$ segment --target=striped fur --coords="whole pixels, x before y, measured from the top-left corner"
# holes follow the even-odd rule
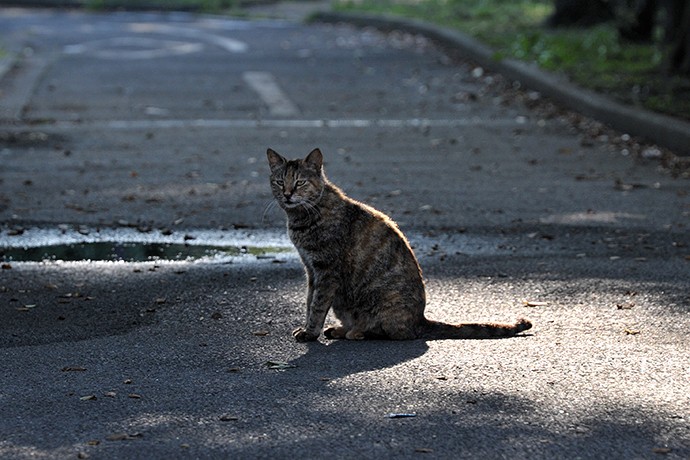
[[[269,148],[267,154],[271,172],[270,180],[273,194],[277,202],[287,215],[288,233],[304,264],[307,277],[307,317],[304,325],[293,332],[294,337],[300,342],[316,340],[321,334],[328,311],[332,310],[340,323],[326,328],[323,332],[328,339],[363,339],[368,338],[391,339],[475,339],[509,337],[530,328],[532,323],[523,319],[514,324],[463,324],[453,325],[427,320],[424,315],[426,300],[424,283],[420,266],[407,240],[393,220],[373,208],[348,197],[327,179],[323,171],[323,157],[319,149],[313,150],[305,159],[288,160]]]

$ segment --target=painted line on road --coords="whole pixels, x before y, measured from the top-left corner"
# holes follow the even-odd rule
[[[246,53],[249,47],[245,42],[215,34],[205,32],[200,30],[176,26],[172,26],[167,24],[147,23],[134,23],[129,26],[132,31],[138,33],[159,33],[173,35],[177,37],[183,37],[206,41],[216,45],[231,53]]]
[[[478,126],[487,127],[507,127],[530,126],[529,122],[522,119],[484,119],[477,117],[454,119],[425,119],[421,118],[403,119],[266,119],[260,120],[238,119],[183,119],[131,120],[112,120],[88,122],[77,122],[61,121],[42,125],[43,130],[58,129],[107,129],[118,130],[159,129],[203,128],[209,129],[258,128],[277,128],[281,129],[294,128],[388,128],[422,128],[445,127],[449,128]]]
[[[155,39],[143,37],[118,37],[114,38],[64,46],[63,53],[69,55],[90,54],[102,59],[143,60],[194,53],[199,52],[203,49],[203,44],[197,43]]]
[[[299,110],[297,107],[282,90],[272,74],[268,72],[254,71],[245,71],[242,76],[244,81],[258,94],[269,109],[269,113],[273,116],[282,117],[291,117],[299,114]]]
[[[23,112],[28,105],[38,81],[42,76],[46,68],[51,64],[53,57],[49,56],[28,55],[19,57],[20,67],[19,65],[18,76],[9,80],[10,90],[2,94],[2,104],[0,104],[0,119],[5,120],[20,121],[23,117]]]

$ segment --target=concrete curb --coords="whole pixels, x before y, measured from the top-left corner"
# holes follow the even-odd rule
[[[399,30],[424,35],[444,47],[459,53],[475,62],[479,65],[514,80],[519,81],[527,87],[537,91],[570,109],[596,119],[617,130],[643,139],[674,151],[677,155],[690,156],[690,123],[678,119],[618,103],[591,91],[582,89],[570,83],[564,78],[546,72],[533,65],[510,59],[497,60],[494,56],[494,50],[462,33],[421,21],[388,16],[345,13],[320,12],[313,15],[310,20],[315,22],[334,23],[344,22],[361,27],[373,27],[384,31]]]

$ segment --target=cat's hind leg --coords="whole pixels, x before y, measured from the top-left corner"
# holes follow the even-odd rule
[[[398,315],[398,317],[391,317],[382,322],[381,327],[384,337],[391,340],[412,340],[418,338],[418,335],[414,326],[413,325],[415,320],[405,315]]]

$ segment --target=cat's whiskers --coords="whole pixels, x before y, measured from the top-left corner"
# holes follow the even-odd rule
[[[267,214],[271,211],[277,206],[277,201],[276,203],[275,199],[270,199],[272,200],[268,201],[264,207],[263,214],[262,213],[261,223],[264,224],[266,219]]]

